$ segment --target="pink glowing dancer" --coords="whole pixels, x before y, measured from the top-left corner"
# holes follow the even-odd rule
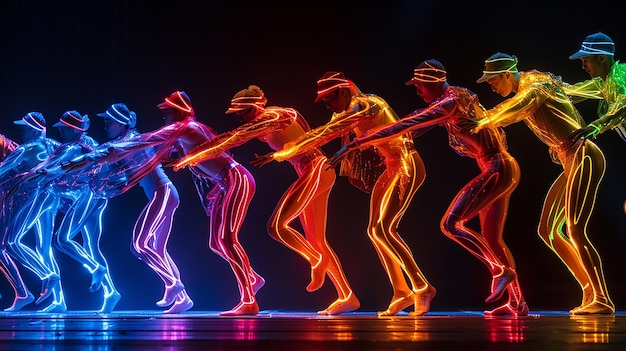
[[[265,284],[265,280],[251,268],[247,254],[238,239],[239,232],[256,188],[254,179],[248,170],[235,161],[231,155],[225,152],[218,156],[189,167],[201,201],[206,213],[210,218],[209,237],[209,247],[229,263],[237,279],[240,293],[240,301],[233,309],[219,313],[223,316],[254,315],[260,311],[254,294]],[[115,159],[128,152],[147,147],[154,147],[157,153],[155,160],[166,158],[175,146],[179,154],[186,155],[192,150],[215,137],[216,133],[209,127],[197,121],[188,95],[182,91],[175,91],[157,107],[163,111],[166,126],[149,133],[139,135],[138,142],[128,148],[119,150],[111,150],[107,157]],[[181,299],[180,295],[176,295],[176,302]]]

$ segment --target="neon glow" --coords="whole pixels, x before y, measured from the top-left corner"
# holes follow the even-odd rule
[[[36,133],[28,133],[31,139],[27,139],[10,153],[0,165],[0,184],[2,184],[2,214],[3,234],[0,243],[0,264],[2,271],[14,290],[15,297],[12,305],[5,310],[10,311],[18,311],[36,299],[25,285],[19,270],[14,260],[31,270],[42,280],[43,289],[38,299],[39,303],[52,294],[52,288],[59,280],[58,269],[51,252],[51,237],[53,221],[53,216],[48,215],[40,216],[40,210],[59,201],[45,191],[37,192],[37,184],[20,183],[21,177],[46,159],[60,143],[45,138],[45,129],[35,115],[45,121],[42,115],[35,113],[29,113],[21,120],[16,122],[23,122],[26,127],[32,128]],[[35,229],[35,240],[34,249],[21,242],[24,235],[31,228]],[[32,119],[34,124],[27,123]],[[34,201],[35,197],[42,201]],[[48,310],[44,306],[43,311]]]
[[[478,121],[473,131],[476,132],[488,126],[493,127],[509,125],[523,120],[537,137],[550,148],[550,153],[555,163],[562,165],[563,171],[554,182],[546,196],[538,230],[540,237],[565,264],[581,286],[583,298],[580,306],[571,310],[569,314],[612,314],[616,309],[609,297],[603,272],[601,258],[593,246],[587,235],[587,225],[594,207],[597,192],[605,170],[605,160],[601,150],[592,142],[584,139],[571,142],[568,137],[586,124],[563,90],[561,82],[553,75],[536,71],[526,71],[508,75],[500,74],[487,80],[493,90],[499,92],[512,91],[516,94],[485,113],[486,117]]]
[[[282,196],[269,221],[268,228],[270,236],[303,257],[311,265],[311,281],[306,291],[315,291],[323,285],[325,275],[328,274],[336,289],[339,298],[318,314],[333,315],[356,310],[360,305],[346,278],[338,258],[326,240],[326,226],[328,199],[335,180],[335,173],[327,168],[326,159],[319,148],[288,160],[296,170],[298,178]],[[239,116],[245,123],[232,131],[220,134],[196,148],[174,165],[175,170],[188,165],[195,165],[254,139],[265,141],[275,150],[279,150],[286,144],[294,141],[308,132],[310,128],[302,115],[294,109],[273,106],[265,107],[266,100],[262,91],[255,85],[238,93],[246,96],[233,98],[228,112],[244,111],[252,106],[257,108]],[[304,234],[299,233],[291,224],[296,218],[300,219]]]
[[[475,177],[458,192],[441,220],[441,229],[444,234],[462,246],[486,265],[492,275],[491,295],[487,297],[486,302],[496,302],[507,289],[509,299],[504,305],[486,313],[492,315],[508,314],[528,315],[528,308],[522,296],[515,272],[515,264],[512,254],[503,239],[504,226],[510,197],[519,182],[520,172],[518,163],[507,153],[503,130],[486,128],[476,134],[472,134],[464,128],[468,121],[482,115],[485,111],[475,94],[462,87],[450,86],[446,83],[435,81],[427,83],[416,80],[409,81],[429,91],[428,96],[438,96],[428,107],[414,111],[396,122],[357,138],[347,144],[331,158],[331,163],[335,164],[349,151],[389,141],[409,133],[420,135],[434,126],[439,125],[445,126],[449,136],[449,145],[460,155],[474,158],[478,164],[481,173]],[[466,223],[480,215],[481,233],[466,226]]]
[[[240,303],[231,310],[222,312],[222,316],[258,314],[259,308],[254,295],[264,284],[265,280],[251,268],[247,254],[238,239],[239,231],[256,188],[254,179],[250,173],[227,153],[222,153],[217,157],[201,162],[190,168],[205,212],[210,219],[209,240],[209,247],[229,263],[237,279],[240,292]],[[162,160],[168,156],[175,145],[183,155],[214,137],[216,133],[209,127],[196,121],[194,116],[186,110],[193,111],[187,96],[181,92],[174,92],[167,101],[157,106],[163,111],[167,125],[155,131],[142,134],[126,142],[109,147],[108,152],[100,158],[100,162],[118,161],[149,149],[154,151],[153,157],[136,166],[126,185],[120,190],[123,192],[160,164]],[[190,308],[192,303],[186,294],[177,294],[173,308],[180,309]],[[170,105],[172,97],[177,97],[185,101],[187,109],[172,109]],[[168,295],[162,301],[168,300]]]
[[[422,315],[430,310],[430,302],[437,292],[426,280],[414,259],[410,250],[397,231],[398,224],[416,191],[423,182],[425,177],[424,165],[411,140],[406,136],[401,136],[387,142],[375,144],[377,152],[384,157],[386,170],[377,180],[371,193],[370,204],[370,215],[367,233],[387,273],[394,291],[389,307],[378,314],[382,316],[394,315],[414,304],[412,315]],[[375,95],[360,93],[354,84],[343,77],[342,73],[328,72],[325,76],[331,80],[341,80],[340,85],[332,89],[340,89],[340,94],[324,97],[327,108],[334,108],[339,99],[344,99],[341,93],[349,96],[349,106],[343,110],[335,110],[329,122],[308,132],[292,142],[285,144],[281,150],[260,157],[255,161],[257,165],[263,165],[274,160],[279,161],[312,152],[333,139],[352,132],[359,136],[383,125],[397,120],[397,115],[383,99]],[[319,91],[329,91],[324,87],[328,81],[321,78],[318,82],[318,102],[321,96]],[[404,274],[408,275],[411,286],[406,280]]]

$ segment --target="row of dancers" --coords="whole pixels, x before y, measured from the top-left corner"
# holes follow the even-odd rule
[[[587,225],[606,166],[604,156],[592,139],[610,129],[625,137],[626,66],[614,60],[614,42],[602,32],[589,35],[571,59],[579,59],[592,79],[571,85],[549,72],[518,71],[516,56],[498,52],[485,60],[483,74],[476,82],[485,82],[507,100],[488,110],[470,89],[448,84],[446,67],[434,58],[422,62],[414,69],[412,78],[407,82],[428,105],[400,118],[381,96],[363,92],[341,72],[326,72],[317,82],[317,102],[323,102],[332,115],[328,123],[313,129],[296,109],[269,105],[262,89],[253,84],[235,94],[226,113],[237,115],[242,125],[222,134],[197,120],[189,95],[177,90],[159,104],[166,126],[140,134],[135,127],[138,116],[123,103],[112,104],[101,116],[110,141],[99,144],[86,134],[90,118],[75,111],[67,111],[56,124],[62,142],[46,137],[46,121],[41,113],[31,112],[15,122],[21,127],[23,143],[19,145],[3,137],[3,160],[0,166],[4,231],[0,257],[3,272],[15,291],[14,303],[4,311],[18,311],[32,302],[43,305],[42,312],[67,312],[54,247],[81,263],[92,274],[91,291],[103,290],[102,314],[112,312],[121,297],[98,245],[102,231],[101,219],[109,200],[140,184],[148,200],[133,229],[132,251],[164,281],[164,297],[155,303],[167,313],[181,313],[194,307],[178,268],[166,247],[179,201],[178,192],[161,165],[166,162],[175,171],[189,168],[203,208],[209,218],[209,248],[229,263],[239,285],[240,302],[222,316],[255,315],[259,310],[256,294],[266,282],[253,268],[238,235],[257,186],[251,172],[233,158],[229,150],[255,139],[265,142],[274,151],[255,157],[251,164],[260,167],[274,161],[289,161],[298,177],[285,191],[267,223],[269,235],[301,256],[311,265],[309,292],[320,289],[328,275],[337,292],[337,298],[318,314],[335,315],[357,310],[361,307],[337,256],[326,240],[328,199],[336,179],[335,166],[355,186],[371,195],[367,233],[394,289],[388,307],[377,315],[392,316],[412,307],[411,316],[427,314],[437,291],[420,269],[410,249],[397,230],[400,221],[425,177],[425,166],[412,140],[436,126],[446,127],[450,145],[459,155],[475,159],[480,172],[455,195],[441,221],[441,231],[486,265],[493,278],[485,302],[500,305],[484,314],[524,316],[530,312],[516,274],[515,260],[503,237],[510,197],[520,181],[520,167],[507,149],[504,127],[523,120],[563,169],[547,192],[538,228],[539,236],[563,262],[581,286],[583,300],[570,314],[612,314],[616,309],[609,296],[600,257],[587,235]],[[598,119],[586,124],[573,103],[584,99],[598,99]],[[22,280],[17,263],[35,273],[42,281],[42,291],[36,299]],[[329,158],[320,147],[341,137],[343,146]],[[22,238],[31,230],[36,232],[34,246],[28,246]],[[480,218],[480,230],[466,226],[473,218]],[[292,225],[298,218],[302,233]],[[63,216],[59,226],[54,225],[56,216]],[[80,232],[82,244],[75,240]]]

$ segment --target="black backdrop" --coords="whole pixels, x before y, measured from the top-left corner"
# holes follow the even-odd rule
[[[224,113],[234,93],[252,83],[264,89],[270,104],[298,108],[314,127],[325,123],[330,115],[322,105],[314,103],[317,79],[327,70],[341,70],[365,92],[375,93],[386,99],[400,116],[425,105],[404,82],[411,77],[413,67],[424,59],[437,58],[447,67],[450,83],[473,89],[487,108],[503,100],[486,85],[474,83],[481,74],[484,59],[499,50],[519,56],[519,68],[550,71],[571,82],[589,78],[578,62],[567,60],[587,34],[601,31],[611,36],[617,44],[616,58],[622,57],[626,43],[617,2],[594,2],[578,8],[573,1],[546,6],[547,2],[391,1],[382,2],[322,1],[290,2],[276,1],[227,3],[152,0],[147,1],[43,1],[3,2],[0,6],[0,24],[2,39],[0,94],[1,133],[19,142],[18,129],[10,122],[30,111],[42,111],[51,126],[65,110],[75,109],[92,117],[89,133],[102,143],[107,140],[101,119],[95,116],[114,102],[124,102],[138,114],[138,129],[143,132],[159,128],[163,123],[156,105],[173,90],[185,90],[191,97],[199,120],[223,132],[238,126],[236,119]],[[484,309],[490,279],[488,271],[468,253],[440,233],[439,220],[458,189],[478,171],[473,160],[459,157],[448,147],[445,131],[441,128],[416,139],[416,145],[427,166],[427,178],[398,227],[426,276],[439,290],[431,308],[438,310]],[[522,169],[521,183],[512,198],[505,237],[517,260],[519,279],[531,309],[569,309],[580,304],[580,288],[562,264],[537,237],[536,227],[544,195],[561,168],[550,161],[547,150],[522,123],[507,128],[509,147]],[[269,147],[256,140],[231,151],[237,159],[254,173],[258,187],[240,236],[255,269],[268,280],[257,296],[262,310],[321,310],[336,298],[329,279],[319,292],[306,293],[310,270],[302,258],[268,237],[265,224],[282,193],[296,175],[287,163],[274,163],[258,169],[248,164],[254,153],[268,153]],[[188,171],[168,172],[180,191],[181,199],[170,241],[170,252],[178,264],[196,310],[227,310],[238,302],[237,286],[228,264],[207,248],[208,220],[202,210]],[[345,178],[338,178],[329,203],[328,239],[342,261],[347,276],[366,311],[385,309],[391,297],[391,288],[366,233],[368,196],[349,185]],[[626,249],[626,216],[621,209],[626,196],[625,144],[613,133],[607,133],[596,140],[605,152],[608,168],[597,199],[597,208],[589,226],[589,234],[603,258],[608,287],[618,308],[626,307],[626,285],[622,282]],[[154,302],[162,296],[162,284],[156,275],[130,253],[131,228],[146,200],[141,189],[136,188],[110,201],[105,217],[102,244],[122,299],[116,309],[156,309]],[[59,253],[64,288],[69,310],[98,309],[102,293],[89,293],[90,275],[73,261]],[[0,283],[2,306],[10,306],[13,295],[7,281]],[[595,117],[595,101],[578,105],[588,122]],[[35,295],[41,286],[27,270],[23,273]],[[339,147],[336,140],[323,147],[330,154]],[[49,128],[49,137],[58,137],[56,130]]]

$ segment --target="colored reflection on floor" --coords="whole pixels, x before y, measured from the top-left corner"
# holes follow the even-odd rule
[[[403,314],[398,316],[379,318],[375,312],[356,312],[338,316],[320,316],[315,313],[265,310],[255,316],[239,317],[220,317],[218,311],[196,311],[173,315],[165,315],[157,311],[121,311],[103,315],[88,311],[74,311],[62,314],[39,314],[35,312],[0,313],[0,350],[185,350],[189,349],[216,350],[386,350],[463,350],[626,350],[626,311],[607,316],[571,316],[565,311],[532,311],[529,316],[516,318],[500,317],[486,318],[481,311],[436,311],[416,318]]]

